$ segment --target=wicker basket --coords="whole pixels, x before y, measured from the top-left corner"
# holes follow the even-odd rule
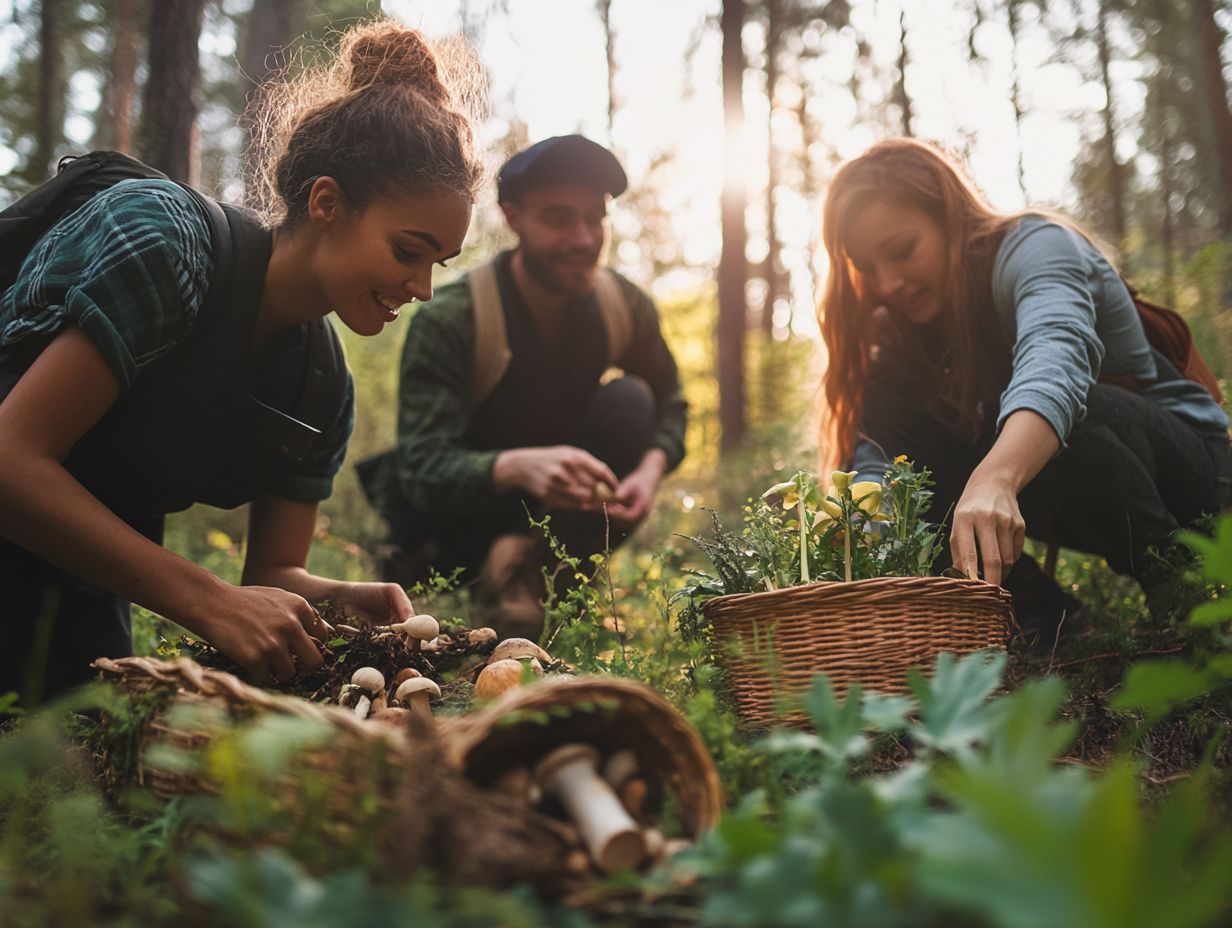
[[[716,768],[697,732],[669,703],[649,687],[634,681],[603,677],[568,677],[560,676],[510,691],[482,710],[442,722],[442,735],[449,761],[479,787],[489,786],[513,763],[530,766],[558,745],[579,741],[591,744],[607,754],[625,748],[634,750],[640,766],[658,790],[651,803],[675,805],[685,837],[693,839],[718,822],[723,806],[723,794]]]
[[[820,582],[768,592],[719,596],[705,602],[702,609],[714,632],[720,665],[728,672],[742,719],[752,726],[805,723],[805,715],[789,707],[790,698],[806,690],[817,673],[827,673],[839,694],[855,681],[883,693],[907,693],[907,671],[914,666],[928,672],[941,652],[963,654],[986,648],[1005,649],[1012,620],[1011,599],[1005,589],[983,581],[930,577],[883,577],[850,582]]]

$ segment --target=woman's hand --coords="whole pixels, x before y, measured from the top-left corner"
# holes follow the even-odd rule
[[[389,625],[401,622],[415,614],[414,606],[403,588],[395,583],[375,582],[356,582],[350,583],[338,582],[328,598],[348,616],[354,617],[360,625]]]
[[[279,588],[252,586],[248,587],[226,587],[202,613],[202,618],[192,623],[193,629],[260,682],[292,680],[298,673],[317,670],[323,662],[318,643],[329,637],[333,630],[303,597]]]
[[[1025,535],[1025,524],[1017,500],[1018,493],[1038,474],[1059,448],[1060,440],[1048,421],[1032,410],[1018,409],[1005,419],[999,436],[986,456],[974,470],[955,508],[951,534],[951,552],[954,566],[971,578],[977,578],[982,560],[984,580],[1000,585],[1022,552]]]
[[[982,560],[984,580],[999,586],[1022,552],[1025,536],[1025,521],[1021,514],[1014,489],[1004,479],[982,475],[978,469],[973,474],[955,508],[950,542],[953,565],[972,579],[979,577],[979,565]]]

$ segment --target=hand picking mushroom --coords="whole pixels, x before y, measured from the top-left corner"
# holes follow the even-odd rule
[[[500,642],[489,657],[488,663],[492,664],[502,660],[511,659],[519,660],[533,658],[538,660],[544,665],[552,662],[551,656],[534,642],[524,638],[509,638]]]
[[[354,707],[355,714],[362,718],[366,718],[375,699],[383,696],[385,681],[380,671],[372,667],[361,667],[354,672],[350,682],[362,692]]]
[[[600,752],[588,744],[573,744],[560,747],[543,758],[535,768],[535,779],[546,793],[557,797],[579,829],[592,859],[601,871],[610,873],[638,866],[645,857],[644,836],[606,782],[596,771]]]
[[[393,700],[425,718],[431,717],[430,704],[430,699],[439,698],[441,694],[438,685],[430,679],[421,676],[405,680],[397,689]]]
[[[597,504],[601,504],[610,502],[614,500],[615,496],[614,492],[607,482],[603,481],[599,481],[595,485],[592,492],[592,503]]]
[[[475,696],[481,699],[492,699],[511,689],[515,688],[521,684],[524,665],[522,660],[506,659],[485,665],[475,682]],[[542,668],[538,661],[532,658],[527,662],[533,672],[541,674]]]

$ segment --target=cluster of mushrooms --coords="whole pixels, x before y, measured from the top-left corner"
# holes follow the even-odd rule
[[[572,848],[565,867],[580,875],[596,870],[608,873],[658,864],[690,844],[687,839],[666,838],[644,808],[650,786],[635,751],[625,748],[606,755],[592,744],[578,742],[556,747],[531,767],[516,766],[499,775],[493,787],[519,804],[533,806],[551,817],[562,811],[568,820],[560,825],[559,834]]]
[[[383,721],[397,721],[412,713],[430,716],[430,703],[441,696],[439,685],[411,666],[399,669],[388,687],[384,674],[376,667],[366,666],[354,671],[350,683],[343,686],[337,700],[338,704],[351,709],[360,717]],[[490,700],[521,684],[525,674],[540,675],[554,661],[546,651],[526,638],[509,638],[497,643],[498,635],[493,629],[484,627],[464,631],[466,646],[479,651],[493,645],[490,656],[475,671],[473,679],[475,696],[483,700]],[[438,621],[430,615],[419,614],[391,626],[377,626],[371,630],[378,636],[395,635],[405,638],[409,651],[423,655],[436,654],[454,645],[454,639],[441,633]],[[341,626],[343,633],[360,634],[360,629]]]

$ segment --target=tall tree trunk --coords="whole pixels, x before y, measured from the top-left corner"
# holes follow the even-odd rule
[[[112,19],[112,43],[110,72],[104,84],[102,99],[95,132],[95,147],[112,149],[129,153],[134,150],[134,105],[136,97],[136,76],[142,27],[143,0],[113,0]]]
[[[1116,130],[1115,93],[1111,78],[1111,51],[1107,29],[1108,0],[1097,0],[1096,39],[1101,78],[1104,88],[1106,101],[1103,110],[1104,136],[1103,140],[1108,181],[1108,193],[1115,245],[1123,249],[1127,232],[1125,179],[1123,165],[1119,162],[1116,150]]]
[[[779,239],[775,197],[779,179],[778,153],[774,138],[775,95],[779,77],[778,61],[782,40],[781,0],[766,0],[765,72],[767,105],[767,180],[765,201],[767,250],[761,274],[765,284],[765,295],[760,318],[762,331],[769,337],[773,335],[773,311],[780,291],[781,277],[780,261],[781,245]]]
[[[905,0],[899,10],[900,44],[896,78],[893,91],[893,99],[900,109],[902,135],[909,137],[913,136],[912,121],[912,103],[906,87],[905,77],[909,59],[907,44],[907,38],[905,5]]]
[[[1022,0],[1006,0],[1008,28],[1011,40],[1010,59],[1011,85],[1011,103],[1013,107],[1018,148],[1017,159],[1018,180],[1023,196],[1027,198],[1027,188],[1025,178],[1024,139],[1022,125],[1025,114],[1023,110],[1020,79],[1020,70],[1018,66],[1019,32],[1019,10]]]
[[[597,0],[597,9],[601,18],[605,42],[605,57],[607,72],[607,135],[609,143],[613,141],[614,118],[618,105],[615,87],[617,68],[614,52],[614,31],[612,27],[611,14],[612,0]]]
[[[1176,280],[1175,267],[1175,236],[1171,198],[1173,193],[1172,184],[1173,152],[1170,118],[1170,108],[1166,98],[1160,116],[1161,139],[1159,172],[1160,176],[1160,194],[1162,202],[1162,237],[1164,280],[1164,301],[1170,305],[1175,305],[1175,284]]]
[[[39,103],[35,151],[30,166],[30,180],[40,183],[54,172],[53,164],[57,149],[63,138],[65,87],[64,51],[62,44],[64,5],[58,0],[42,0],[40,13]]]
[[[1223,76],[1221,50],[1224,34],[1215,19],[1213,0],[1193,0],[1192,12],[1194,28],[1201,48],[1200,82],[1214,146],[1213,154],[1217,163],[1220,186],[1219,228],[1223,237],[1232,236],[1232,113],[1229,109],[1226,83]]]
[[[160,0],[153,6],[149,38],[149,70],[143,103],[142,150],[144,159],[176,180],[189,181],[193,173],[193,130],[200,105],[199,97],[200,65],[198,44],[203,22],[205,0]]]
[[[301,0],[253,0],[240,50],[240,63],[247,90],[244,97],[245,113],[249,114],[257,107],[267,84],[282,68],[276,56],[290,42],[300,9]],[[255,192],[251,177],[245,177],[245,197],[252,206]],[[245,118],[245,150],[249,149],[253,141],[251,123]]]
[[[744,353],[747,319],[745,288],[747,278],[746,233],[744,217],[746,195],[743,182],[740,143],[744,120],[742,95],[745,64],[742,42],[745,8],[745,0],[723,0],[721,16],[723,93],[725,124],[724,184],[721,201],[722,248],[718,274],[718,377],[720,400],[721,452],[730,452],[741,444],[745,431]]]

